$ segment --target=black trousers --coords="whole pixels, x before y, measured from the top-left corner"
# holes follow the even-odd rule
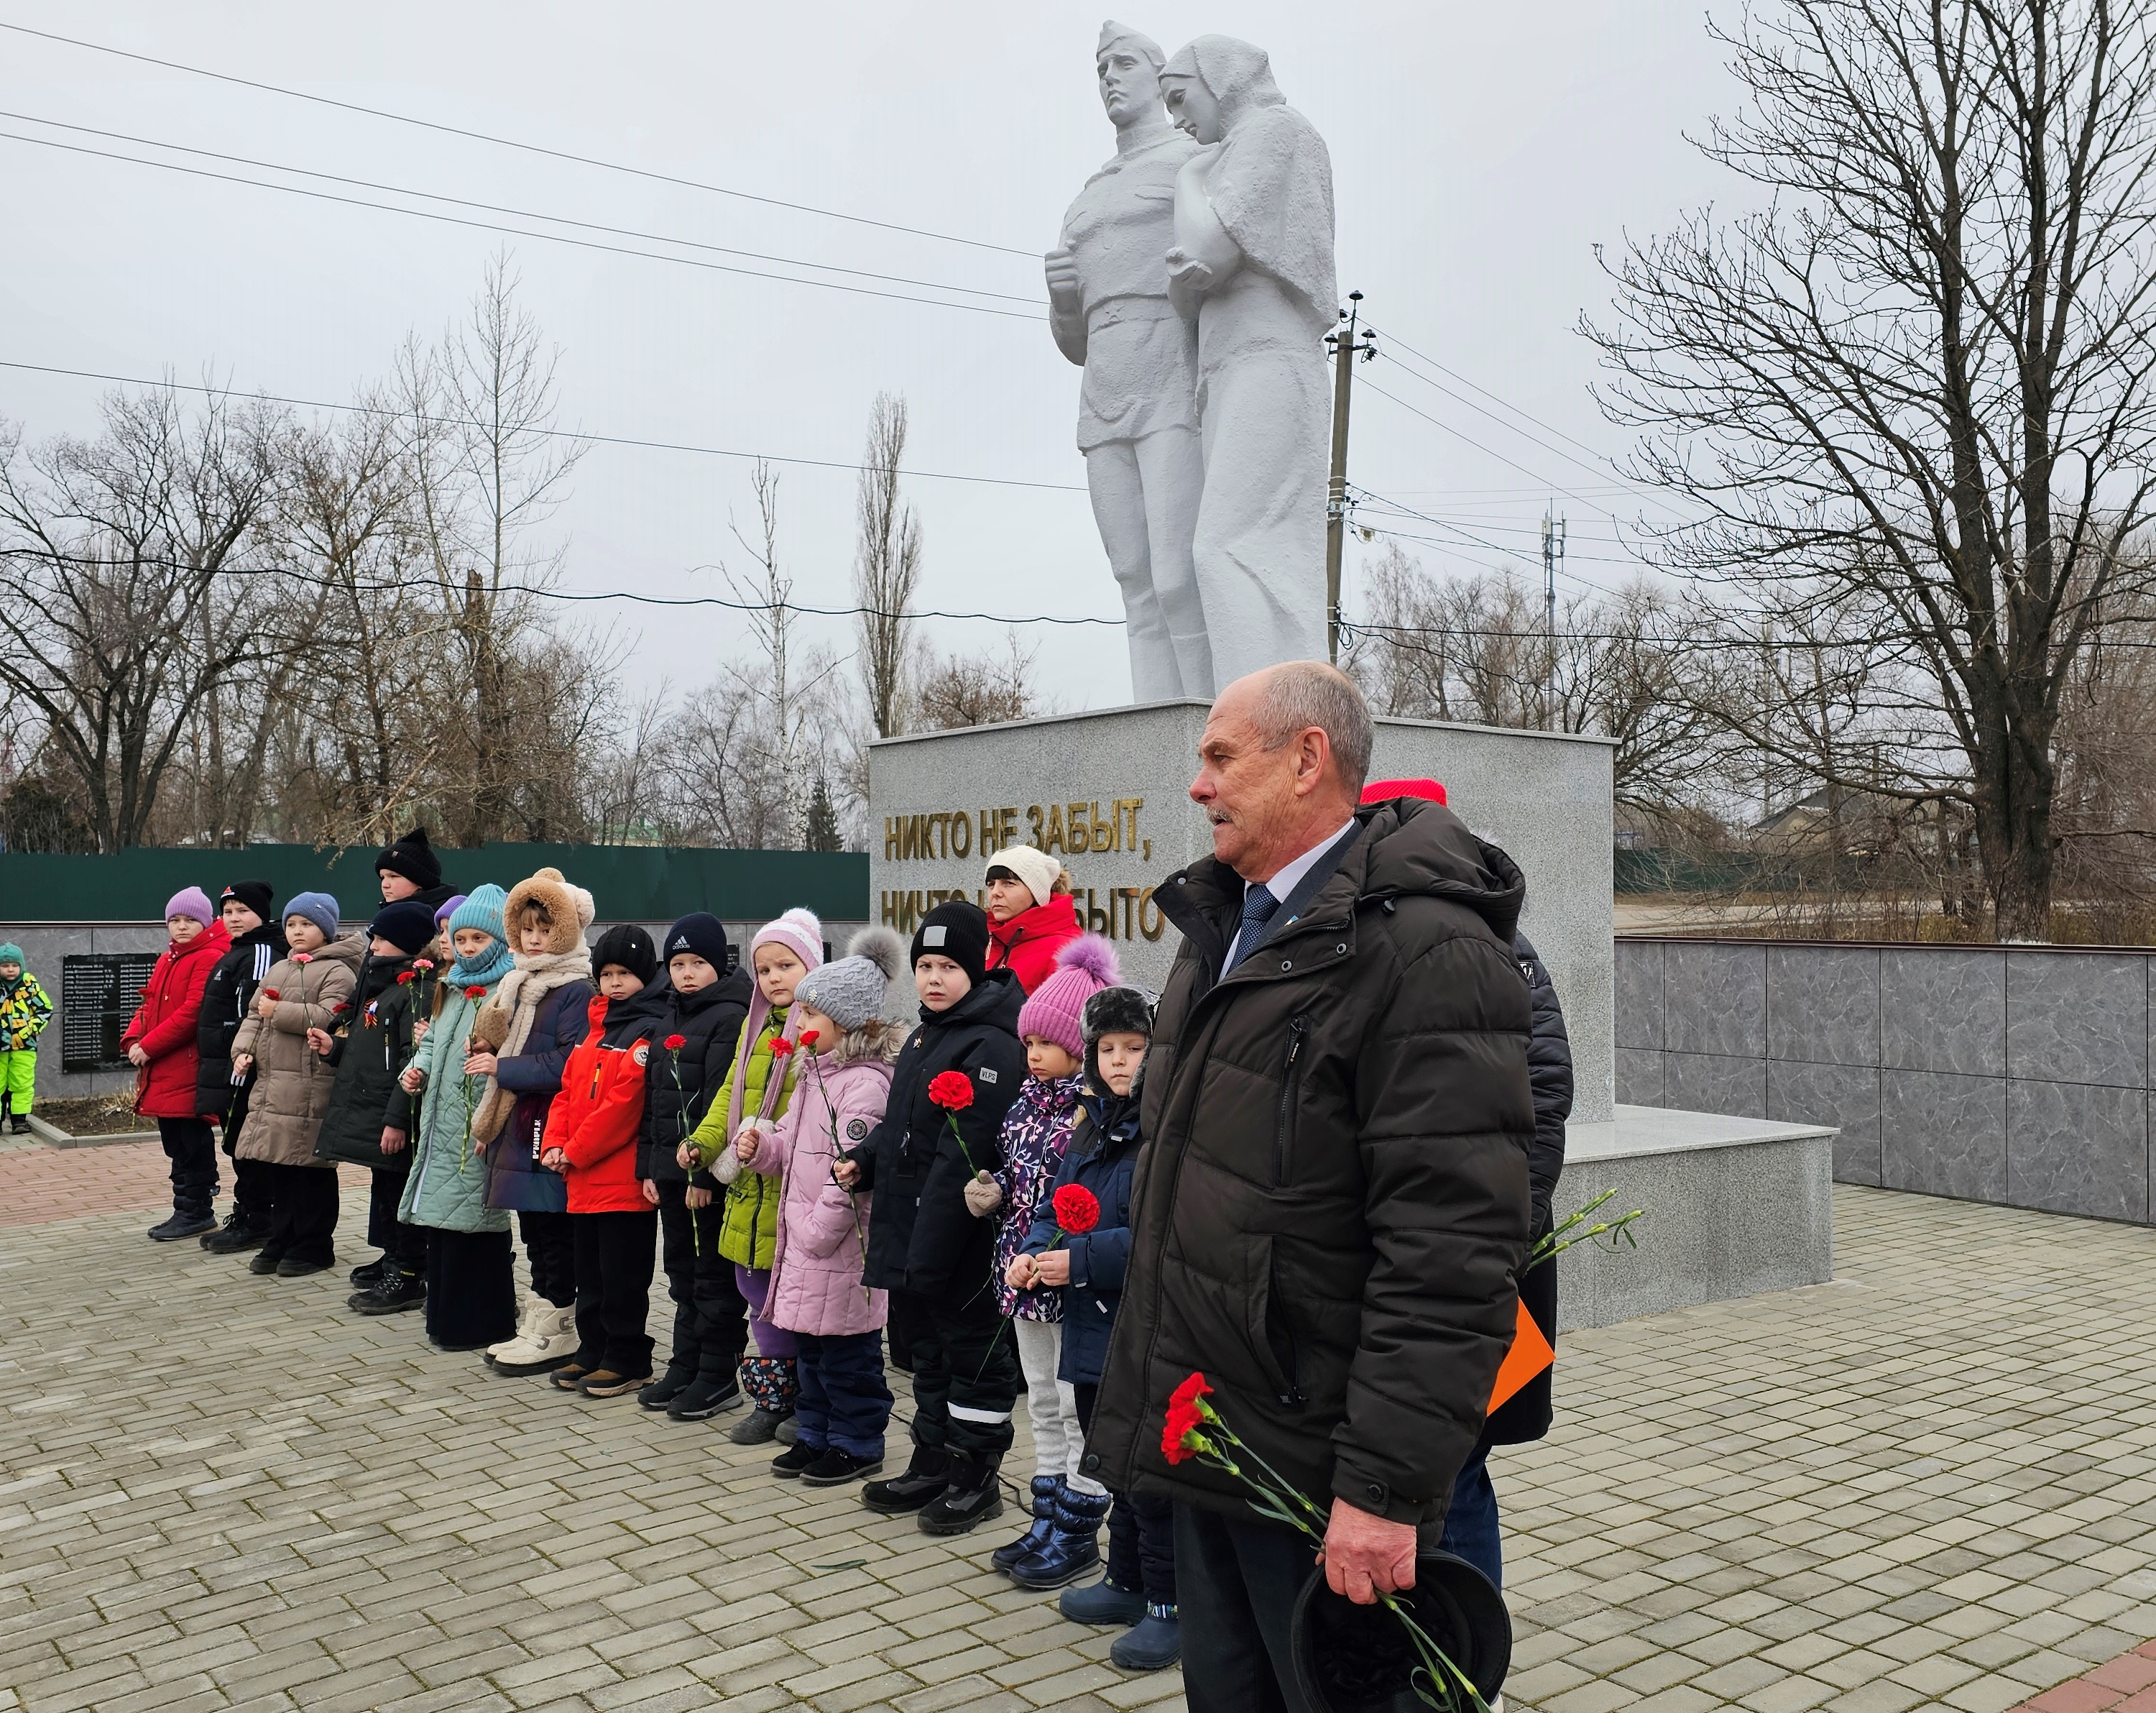
[[[574,1297],[579,1348],[574,1360],[578,1366],[636,1377],[650,1374],[654,1342],[646,1330],[656,1235],[656,1211],[565,1214],[572,1228],[576,1283]]]
[[[175,1212],[209,1217],[218,1184],[215,1138],[209,1121],[198,1117],[184,1118],[161,1118],[157,1120],[161,1142],[169,1163]]]
[[[1112,1492],[1113,1505],[1108,1520],[1109,1543],[1106,1575],[1121,1589],[1142,1589],[1148,1603],[1173,1607],[1178,1604],[1176,1577],[1174,1504],[1164,1496],[1152,1494]],[[1074,1385],[1075,1402],[1081,1428],[1089,1433],[1099,1388],[1096,1384],[1081,1383]]]
[[[991,1290],[982,1289],[963,1300],[901,1290],[889,1292],[891,1325],[901,1329],[912,1357],[911,1376],[916,1403],[911,1433],[917,1444],[999,1458],[1013,1443],[1012,1411],[1023,1384],[1014,1345]]]
[[[816,1448],[833,1446],[859,1458],[880,1458],[885,1452],[885,1432],[894,1402],[886,1378],[880,1330],[827,1336],[798,1334],[797,1431],[800,1443]]]
[[[232,1160],[234,1181],[233,1220],[244,1228],[267,1231],[270,1222],[270,1194],[261,1175],[260,1162],[238,1159],[234,1149],[247,1118],[252,1082],[234,1087],[229,1109],[223,1124],[223,1150]]]
[[[398,1218],[398,1210],[408,1178],[408,1165],[395,1168],[372,1167],[367,1241],[393,1259],[401,1273],[421,1275],[426,1268],[426,1228],[405,1223]]]
[[[511,1241],[507,1230],[470,1232],[426,1227],[427,1303],[425,1309],[426,1331],[436,1345],[452,1349],[475,1349],[510,1339],[517,1329]]]
[[[335,1167],[255,1161],[269,1202],[267,1237],[261,1253],[275,1259],[290,1258],[326,1264],[334,1259],[332,1240],[339,1214],[338,1181]]]
[[[578,1300],[578,1273],[574,1238],[569,1213],[519,1211],[516,1216],[529,1266],[533,1292],[557,1309],[572,1307]]]
[[[1251,1517],[1248,1520],[1176,1502],[1173,1530],[1185,1694],[1190,1713],[1312,1713],[1296,1686],[1289,1642],[1293,1602],[1314,1569],[1314,1550],[1298,1532]]]
[[[669,1365],[719,1381],[733,1377],[749,1343],[747,1305],[738,1288],[733,1265],[718,1253],[725,1200],[721,1191],[707,1208],[692,1212],[685,1204],[685,1181],[660,1180],[658,1183],[664,1267],[675,1314]]]

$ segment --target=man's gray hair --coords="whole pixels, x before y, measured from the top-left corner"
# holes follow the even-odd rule
[[[1276,750],[1292,742],[1301,732],[1314,727],[1325,732],[1343,784],[1358,798],[1367,778],[1373,743],[1373,724],[1368,704],[1358,687],[1343,673],[1325,663],[1307,661],[1287,662],[1271,670],[1250,716],[1265,750]]]

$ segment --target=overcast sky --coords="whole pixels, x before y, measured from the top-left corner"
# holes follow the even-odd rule
[[[940,242],[581,167],[0,31],[0,130],[181,162],[190,157],[25,123],[39,119],[718,245],[1031,299],[970,301],[1037,313],[1041,265],[1070,198],[1113,147],[1091,69],[1101,7],[792,3],[773,7],[375,3],[363,8],[96,3],[38,8],[0,0],[0,20],[724,187],[1026,252]],[[1371,320],[1481,388],[1596,449],[1622,449],[1587,395],[1596,367],[1573,323],[1608,301],[1593,248],[1666,226],[1679,210],[1732,191],[1682,141],[1733,98],[1697,3],[1504,5],[1371,3],[1355,7],[1150,3],[1123,14],[1171,51],[1204,31],[1241,35],[1269,50],[1280,87],[1327,138],[1335,171],[1340,289],[1360,288]],[[920,479],[906,485],[926,525],[923,605],[1014,614],[1120,615],[1072,445],[1078,378],[1040,322],[762,280],[514,237],[525,301],[559,347],[562,421],[583,431],[853,463],[879,388],[909,399],[916,469],[1069,486],[1070,491]],[[0,359],[133,376],[217,377],[242,388],[335,402],[382,374],[407,328],[433,336],[468,303],[498,234],[0,140]],[[1531,558],[1548,497],[1570,514],[1574,577],[1609,585],[1629,575],[1604,507],[1630,517],[1640,502],[1389,362],[1360,374],[1438,422],[1358,389],[1349,469],[1358,483]],[[747,463],[711,455],[597,446],[555,523],[567,538],[565,588],[711,592],[730,517],[749,511]],[[787,466],[781,484],[783,550],[803,603],[846,605],[852,546],[852,475]],[[733,621],[705,609],[689,620],[621,605],[638,676],[692,686],[745,645]],[[1114,705],[1129,693],[1120,630],[1037,628],[1045,687],[1066,707]],[[33,438],[93,429],[100,383],[0,368],[0,410]],[[1483,548],[1406,543],[1434,569],[1495,563]],[[945,646],[996,643],[993,626],[939,625]],[[844,621],[820,620],[820,637],[850,647]]]

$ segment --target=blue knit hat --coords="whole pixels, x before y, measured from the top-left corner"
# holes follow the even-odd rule
[[[461,929],[473,929],[485,932],[499,943],[507,944],[504,915],[507,895],[500,886],[485,882],[473,889],[449,918],[448,927],[452,934]]]
[[[284,905],[281,919],[298,915],[311,922],[321,930],[326,940],[336,939],[338,929],[341,911],[337,901],[332,895],[319,892],[305,892],[295,896]]]

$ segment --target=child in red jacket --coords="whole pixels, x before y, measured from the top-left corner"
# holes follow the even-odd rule
[[[213,1205],[219,1185],[212,1124],[198,1112],[198,1026],[205,984],[212,970],[231,945],[230,937],[203,890],[191,886],[168,900],[166,923],[170,940],[141,990],[140,1005],[122,1037],[121,1047],[138,1073],[136,1113],[156,1119],[170,1167],[174,1206],[172,1215],[147,1233],[155,1242],[178,1241],[215,1228]]]
[[[561,1087],[547,1111],[542,1165],[565,1176],[573,1250],[578,1351],[549,1376],[553,1386],[591,1397],[613,1397],[635,1390],[651,1378],[653,1341],[646,1330],[659,1217],[635,1170],[654,1030],[667,996],[653,942],[643,929],[629,923],[608,929],[593,951],[599,990],[588,1006],[588,1032],[564,1063]]]

